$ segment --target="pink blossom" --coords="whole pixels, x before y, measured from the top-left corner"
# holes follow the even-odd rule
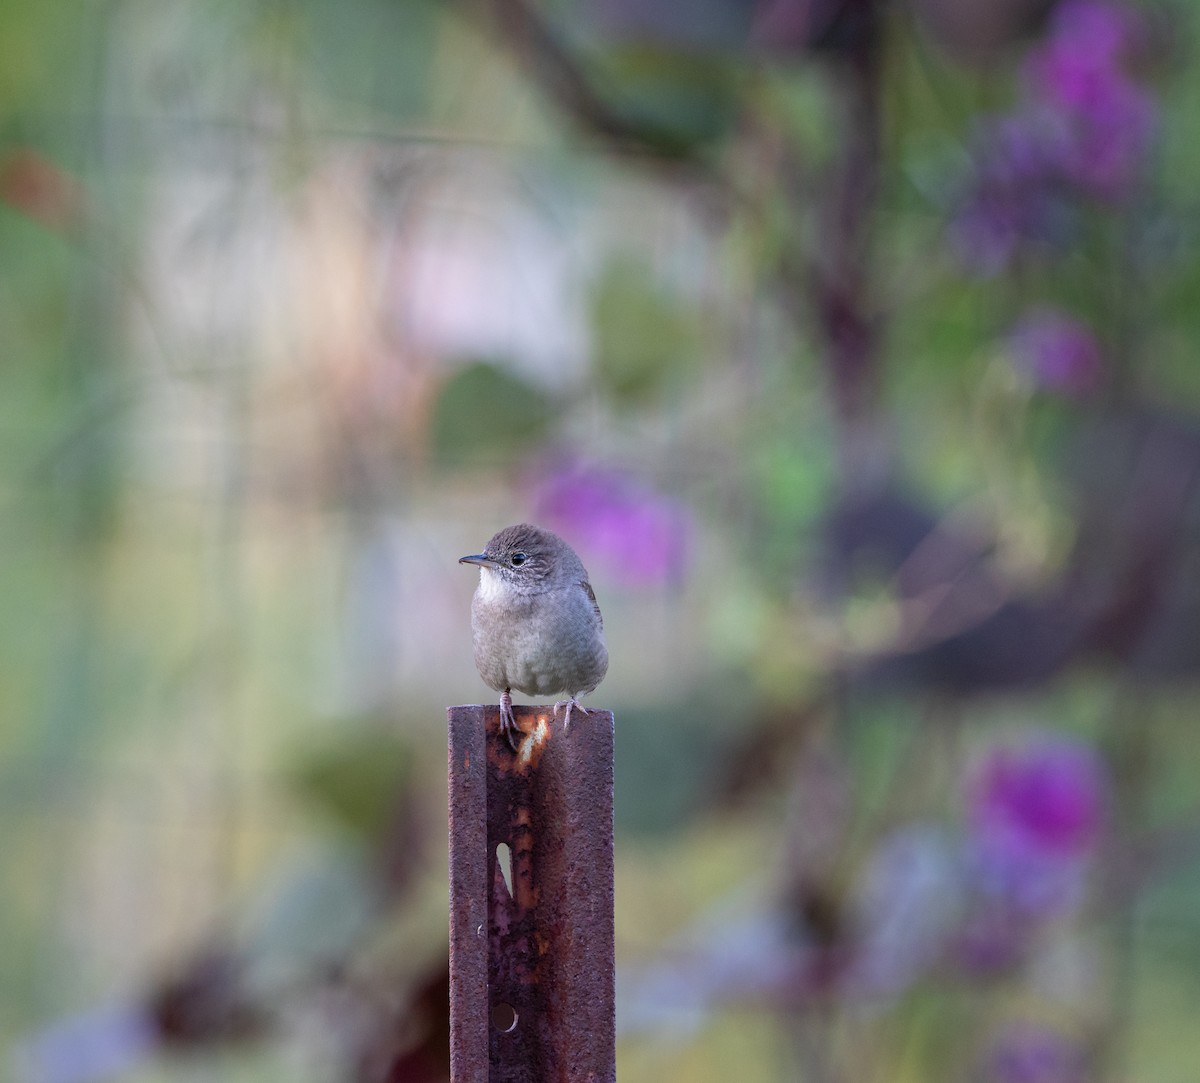
[[[951,239],[965,263],[984,276],[998,273],[1011,263],[1021,248],[1032,244],[1066,247],[1074,232],[1075,217],[1066,187],[1058,178],[1067,149],[1067,136],[1061,124],[1045,112],[1026,111],[993,118],[980,126],[975,139],[977,166],[951,228]]]
[[[1021,911],[1045,913],[1062,910],[1078,899],[1086,866],[1098,842],[1105,815],[1106,781],[1102,766],[1094,751],[1082,742],[1054,735],[1040,735],[1016,746],[1002,746],[992,749],[979,765],[968,786],[969,853],[976,881],[984,893]]]
[[[1015,362],[1036,384],[1049,390],[1073,396],[1082,396],[1095,389],[1100,382],[1103,366],[1099,344],[1086,324],[1057,309],[1045,305],[1031,310],[1010,333],[1009,344]]]
[[[552,472],[540,482],[535,501],[539,522],[571,539],[587,564],[594,562],[607,578],[635,588],[677,580],[686,561],[691,521],[681,504],[650,489],[626,474],[613,470],[575,465]]]
[[[1032,102],[1062,116],[1069,137],[1061,165],[1067,178],[1093,197],[1116,201],[1126,198],[1138,182],[1156,127],[1157,111],[1154,99],[1131,79],[1126,69],[1140,30],[1135,14],[1122,6],[1088,0],[1073,0],[1058,7],[1049,38],[1029,55],[1024,74]]]
[[[1158,106],[1153,96],[1130,75],[1130,62],[1141,45],[1142,24],[1130,8],[1097,0],[1068,0],[1057,7],[1048,36],[1029,53],[1022,70],[1022,98],[1013,112],[980,123],[975,139],[975,166],[964,187],[950,233],[966,264],[987,275],[1006,268],[1022,249],[1037,243],[1065,250],[1077,230],[1078,208],[1090,200],[1119,205],[1137,192],[1150,159],[1158,124]]]

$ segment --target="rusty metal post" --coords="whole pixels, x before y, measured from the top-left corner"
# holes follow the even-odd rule
[[[597,709],[574,713],[567,733],[548,707],[514,707],[523,737],[515,753],[500,735],[497,705],[449,707],[450,919],[451,1083],[615,1083],[614,939],[613,932],[613,714]]]

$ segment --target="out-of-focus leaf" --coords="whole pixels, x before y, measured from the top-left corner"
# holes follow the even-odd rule
[[[101,37],[104,21],[109,15],[103,8],[92,5],[50,5],[18,2],[3,4],[3,31],[0,35],[0,112],[28,107],[43,108],[70,100],[86,79],[87,57],[94,41]]]
[[[607,37],[626,42],[655,42],[662,46],[690,49],[739,49],[745,44],[753,5],[743,0],[660,0],[649,5],[642,0],[583,0],[582,11],[586,18],[596,24]]]
[[[431,69],[437,54],[435,46],[438,19],[446,10],[435,0],[405,0],[404,4],[382,0],[362,0],[353,4],[332,3],[327,0],[306,0],[307,34],[313,77],[344,102],[364,105],[402,118],[418,113],[426,104]],[[387,42],[386,48],[379,48],[379,42]]]
[[[617,742],[614,802],[618,829],[645,834],[668,833],[681,828],[693,817],[716,812],[723,792],[724,772],[732,745],[743,728],[743,722],[753,708],[749,695],[739,696],[743,682],[730,679],[721,687],[706,686],[685,702],[644,708],[631,707],[621,711],[621,739]]]
[[[295,980],[297,976],[345,958],[378,916],[380,900],[376,883],[362,861],[343,847],[327,847],[305,854],[282,868],[269,888],[261,893],[247,923],[247,983],[255,989],[277,989]]]
[[[681,369],[694,357],[699,345],[695,316],[678,301],[668,296],[644,266],[627,259],[617,258],[603,272],[594,292],[593,313],[597,375],[604,386],[617,398],[631,400],[645,397],[661,386],[665,378]]]
[[[442,464],[487,463],[502,464],[517,451],[540,440],[546,429],[551,415],[549,398],[527,382],[491,364],[479,363],[464,369],[450,379],[443,388],[434,411],[432,441],[436,457]]]
[[[642,131],[653,134],[663,154],[683,153],[717,140],[729,132],[738,112],[735,75],[724,58],[694,53],[683,53],[642,44],[611,48],[589,58],[600,92],[614,112]]]
[[[413,755],[407,745],[399,740],[375,733],[359,734],[347,738],[334,747],[322,747],[312,752],[294,768],[291,775],[293,788],[304,798],[356,833],[370,839],[376,838],[388,827],[399,800],[410,786]]]

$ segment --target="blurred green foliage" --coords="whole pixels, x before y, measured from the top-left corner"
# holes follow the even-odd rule
[[[789,785],[811,740],[842,769],[858,804],[836,875],[843,890],[888,823],[960,817],[956,775],[988,734],[1050,726],[1102,744],[1114,765],[1141,763],[1142,783],[1116,795],[1113,816],[1165,861],[1129,918],[1127,955],[1112,962],[1128,989],[1128,1077],[1181,1081],[1198,1054],[1191,1018],[1200,1002],[1200,892],[1190,833],[1200,795],[1194,763],[1195,684],[1134,675],[1095,658],[1050,685],[970,696],[851,684],[842,660],[901,628],[896,570],[867,552],[837,589],[823,562],[830,518],[845,479],[813,298],[776,275],[797,250],[827,259],[821,194],[846,136],[822,59],[798,48],[750,65],[735,44],[684,47],[580,31],[569,5],[552,5],[604,104],[658,153],[643,163],[587,139],[536,90],[500,33],[469,6],[393,0],[38,4],[9,0],[0,15],[0,736],[0,1046],[94,1004],[136,999],[167,969],[252,911],[312,944],[288,973],[301,982],[337,948],[349,973],[407,989],[420,975],[375,972],[444,937],[442,705],[485,694],[469,665],[468,577],[452,563],[503,523],[537,513],[536,472],[568,446],[583,458],[618,462],[685,504],[694,518],[694,556],[682,581],[635,590],[597,581],[613,647],[613,673],[598,695],[617,706],[618,920],[623,970],[634,970],[739,891],[784,878]],[[1011,103],[1016,46],[985,74],[934,49],[919,27],[896,15],[884,72],[883,169],[871,240],[871,305],[883,345],[879,394],[890,467],[928,507],[967,523],[985,562],[1032,594],[1061,578],[1090,529],[1121,550],[1115,520],[1082,512],[1131,502],[1146,464],[1106,430],[1101,439],[1121,469],[1088,472],[1101,458],[1078,449],[1096,411],[1042,392],[1015,370],[1005,335],[1030,299],[1067,305],[1101,332],[1141,406],[1190,427],[1200,406],[1195,191],[1200,68],[1182,55],[1155,75],[1163,128],[1153,192],[1124,215],[1098,213],[1058,263],[1030,259],[1009,276],[969,277],[944,245],[945,215],[978,118]],[[583,363],[488,354],[431,360],[403,336],[406,246],[434,210],[512,224],[511,207],[536,217],[587,273],[563,325],[587,330]],[[973,1041],[1024,995],[1015,985],[965,1001],[959,989],[914,988],[873,1034],[876,1078],[966,1078]],[[622,1045],[623,1080],[787,1079],[795,1058],[785,1014],[722,1009],[682,1040]],[[361,848],[390,825],[399,797],[421,811],[409,825],[438,860],[386,854],[397,916],[375,911],[369,870],[313,840],[330,818]],[[294,1050],[214,1049],[204,1071],[249,1082],[297,1070]],[[195,1067],[163,1057],[128,1079],[190,1079]],[[323,1046],[301,1078],[339,1078],[336,1054]],[[1104,916],[1083,915],[1080,936],[1107,935]],[[1178,37],[1191,39],[1195,5],[1182,6]],[[446,280],[447,312],[471,309]],[[833,1036],[855,1054],[856,1021]],[[712,212],[722,177],[738,195]]]
[[[412,786],[411,773],[414,769],[412,753],[405,743],[391,735],[364,733],[356,726],[350,730],[353,736],[334,745],[306,750],[306,758],[294,767],[292,786],[303,803],[323,811],[358,839],[378,841],[393,823],[401,806],[401,800]]]
[[[618,402],[634,402],[677,381],[697,359],[701,337],[695,314],[686,303],[673,300],[646,267],[635,259],[617,257],[604,269],[594,287],[592,297],[592,317],[596,377],[602,387]]]
[[[481,363],[466,367],[451,377],[439,394],[434,415],[432,443],[441,462],[450,465],[477,463],[500,465],[520,451],[535,446],[550,428],[551,404],[547,396],[526,381],[494,365]]]

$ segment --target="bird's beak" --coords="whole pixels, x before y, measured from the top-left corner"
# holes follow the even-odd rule
[[[458,563],[471,564],[489,568],[496,567],[498,562],[482,554],[464,556],[459,558]]]

